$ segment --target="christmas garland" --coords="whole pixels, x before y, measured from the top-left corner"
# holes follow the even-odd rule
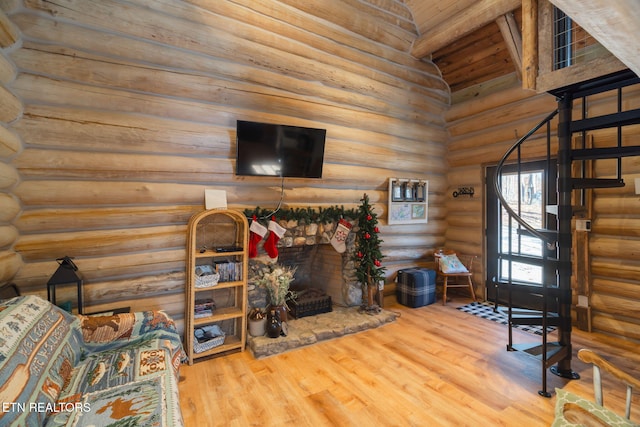
[[[265,209],[258,207],[254,209],[245,209],[244,214],[250,219],[257,218],[259,222],[270,222],[274,216],[276,220],[295,220],[303,224],[320,223],[339,223],[341,219],[349,219],[358,225],[355,260],[357,264],[356,274],[361,282],[373,286],[385,278],[385,269],[380,261],[384,258],[379,247],[382,241],[379,237],[377,214],[374,213],[367,194],[364,194],[358,209],[346,209],[342,206],[333,206],[326,208],[320,207],[316,209],[311,207],[288,209],[280,209],[274,214],[272,209]]]
[[[317,223],[328,223],[337,222],[341,219],[346,218],[356,218],[357,214],[357,209],[345,209],[344,206],[333,206],[326,208],[319,207],[317,210],[311,207],[288,209],[281,209],[274,213],[272,209],[266,209],[258,207],[254,209],[245,209],[244,213],[247,218],[256,218],[267,221],[275,216],[277,220],[295,220],[306,224]]]
[[[343,253],[345,249],[345,240],[353,225],[348,219],[352,221],[357,225],[356,229],[355,252],[351,257],[355,263],[355,274],[359,282],[367,288],[367,298],[363,305],[363,310],[371,314],[379,313],[381,309],[374,301],[374,296],[378,289],[380,283],[384,283],[386,270],[381,261],[384,257],[381,251],[380,244],[384,241],[380,240],[377,215],[373,210],[366,192],[358,209],[345,210],[344,206],[334,206],[327,208],[310,208],[280,209],[276,212],[258,207],[254,209],[245,209],[244,214],[252,220],[250,229],[251,233],[249,248],[249,258],[257,257],[257,245],[269,230],[270,232],[264,247],[271,259],[277,258],[278,252],[277,245],[278,241],[285,233],[285,229],[275,221],[289,221],[294,220],[300,223],[308,224],[317,223],[338,223],[330,242],[339,253]],[[269,221],[268,228],[260,224],[260,219]]]

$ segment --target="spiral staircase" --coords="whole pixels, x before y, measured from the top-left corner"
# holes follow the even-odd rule
[[[509,271],[500,275],[503,279],[493,279],[496,292],[496,308],[499,299],[507,302],[503,308],[508,316],[509,332],[507,351],[522,351],[540,360],[542,369],[542,387],[538,394],[550,398],[547,388],[547,369],[559,376],[572,379],[580,377],[571,369],[572,349],[571,345],[572,269],[572,219],[578,207],[572,205],[572,191],[579,190],[620,187],[626,185],[622,179],[621,158],[631,156],[640,156],[640,146],[623,146],[621,128],[627,125],[640,124],[640,109],[623,110],[623,88],[640,84],[640,79],[629,70],[556,90],[550,93],[557,98],[558,108],[513,145],[502,158],[496,169],[495,190],[502,206],[511,218],[519,224],[518,232],[541,240],[543,244],[542,266],[545,273],[541,283],[526,283],[513,280]],[[555,229],[536,229],[523,220],[505,198],[501,187],[503,168],[507,162],[518,164],[518,182],[520,182],[521,147],[535,134],[546,126],[547,163],[556,162],[557,169],[556,196],[557,205],[552,209],[556,215]],[[513,344],[512,327],[517,325],[539,325],[545,332],[549,326],[557,328],[558,341],[549,341],[546,333],[542,334],[541,342],[530,344]],[[617,94],[617,112],[596,117],[587,117],[588,97],[611,91]],[[618,159],[617,178],[597,179],[586,177],[584,163],[599,159]],[[617,128],[617,144],[611,147],[585,148],[584,142],[588,132],[607,128]],[[558,150],[554,156],[551,152],[552,141],[551,121],[558,115],[557,142]],[[580,100],[581,117],[573,119],[575,100]],[[507,250],[498,256],[507,261],[512,258],[511,244]],[[581,135],[582,147],[573,147],[572,143],[575,135]]]

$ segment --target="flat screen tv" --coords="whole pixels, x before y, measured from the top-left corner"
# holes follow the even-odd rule
[[[322,174],[326,129],[320,129],[244,121],[237,120],[237,142],[236,175],[257,176],[273,176],[307,178],[321,178]]]

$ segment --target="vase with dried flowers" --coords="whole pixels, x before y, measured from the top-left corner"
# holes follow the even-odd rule
[[[296,268],[285,266],[278,264],[265,264],[265,267],[259,270],[258,275],[252,280],[256,285],[266,289],[269,300],[271,306],[279,312],[281,321],[286,321],[288,308],[286,301],[291,298],[295,298],[295,293],[290,290],[290,285],[294,278]]]

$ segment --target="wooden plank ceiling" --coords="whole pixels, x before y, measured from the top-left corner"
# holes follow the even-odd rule
[[[413,45],[411,53],[418,58],[430,57],[440,69],[445,80],[450,86],[452,93],[501,77],[511,75],[519,76],[521,48],[520,30],[521,24],[520,0],[403,0],[411,11],[419,34]]]
[[[438,50],[432,54],[432,59],[439,67],[445,80],[450,86],[452,93],[500,77],[515,73],[520,74],[520,64],[519,57],[513,57],[498,23],[494,21]],[[508,19],[513,19],[520,29],[521,16],[520,8]]]
[[[454,94],[465,89],[503,77],[521,78],[521,62],[522,54],[521,27],[522,4],[536,0],[402,0],[412,13],[418,35],[411,48],[411,54],[417,58],[431,58],[439,68]],[[635,0],[623,0],[613,3],[608,0],[587,0],[588,7],[577,0],[550,0],[561,8],[603,45],[636,73],[640,73],[640,11]]]

